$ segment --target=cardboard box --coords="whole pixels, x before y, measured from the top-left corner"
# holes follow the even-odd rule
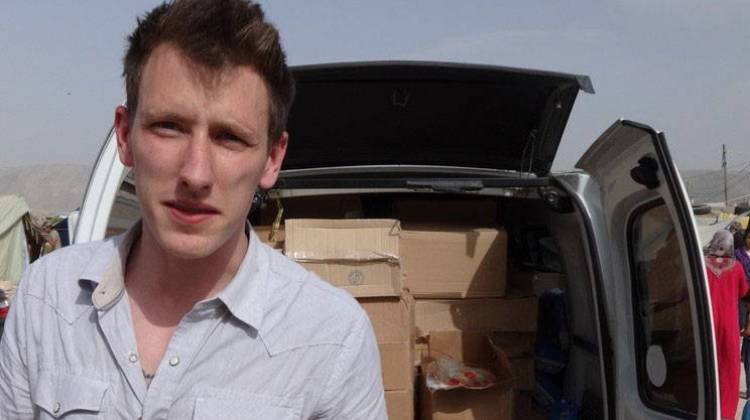
[[[428,337],[425,336],[415,337],[414,348],[414,366],[421,366],[422,360],[427,359],[429,354],[428,341]]]
[[[388,390],[398,390],[413,389],[414,379],[413,333],[414,305],[409,296],[406,295],[400,298],[360,298],[359,302],[369,317],[373,327],[379,347],[384,388]]]
[[[407,342],[396,343],[395,341],[388,343],[377,343],[380,353],[383,384],[385,390],[396,390],[413,389],[414,385],[415,371],[413,363],[413,356],[411,343]]]
[[[401,390],[385,391],[385,399],[388,417],[389,420],[413,420],[415,411],[414,402],[414,391],[411,389],[407,390]]]
[[[428,338],[428,354],[430,360],[440,357],[448,357],[478,367],[491,367],[496,358],[496,353],[490,344],[487,335],[480,333],[453,331],[433,331]],[[509,372],[506,376],[510,376]]]
[[[439,391],[431,393],[422,385],[420,395],[422,420],[513,420],[514,403],[513,390],[500,387],[495,387],[483,390],[456,389],[448,391]]]
[[[412,226],[401,231],[400,253],[405,285],[416,298],[502,297],[506,291],[507,251],[507,234],[503,228],[471,228],[440,226],[428,226],[418,227]]]
[[[373,326],[378,342],[394,342],[411,341],[414,334],[413,326],[414,318],[414,302],[407,293],[400,297],[360,298],[356,299],[368,315]]]
[[[538,301],[535,296],[503,299],[463,299],[441,300],[417,300],[415,306],[415,323],[417,336],[425,336],[434,331],[458,331],[487,333],[496,331],[529,332],[536,331],[537,323],[537,311]]]
[[[491,345],[501,348],[505,353],[509,359],[524,358],[533,358],[536,338],[536,332],[507,332],[495,331],[490,336]]]
[[[431,391],[427,389],[424,377],[420,381],[421,418],[427,420],[458,420],[493,419],[509,420],[513,419],[514,392],[510,367],[504,354],[497,354],[490,346],[487,337],[482,334],[457,332],[457,331],[442,332],[436,331],[431,334],[429,340],[429,354],[431,359],[443,356],[448,356],[472,366],[487,368],[493,370],[499,382],[496,386],[482,390],[460,389]]]
[[[332,284],[347,290],[355,297],[390,296],[399,296],[402,290],[401,273],[399,263],[399,243],[400,225],[398,221],[393,219],[287,219],[285,225],[285,239],[284,248],[287,255]]]
[[[533,354],[533,341],[529,340],[532,334],[526,333],[498,333],[497,332],[489,334],[489,342],[492,349],[495,354],[503,354],[507,359],[513,376],[515,389],[522,391],[533,391],[536,385],[535,368]],[[530,345],[528,351],[525,349]]]

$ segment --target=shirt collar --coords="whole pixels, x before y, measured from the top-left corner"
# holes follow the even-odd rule
[[[248,223],[246,230],[249,234],[249,240],[248,249],[240,266],[232,280],[217,296],[224,304],[232,314],[237,319],[259,331],[264,317],[266,297],[268,272],[268,260],[260,245],[260,241]]]
[[[235,275],[226,287],[213,298],[203,302],[219,299],[237,319],[259,331],[263,319],[266,297],[266,282],[268,270],[268,260],[264,253],[259,240],[248,223],[245,228],[249,238],[248,249]],[[133,244],[141,235],[142,224],[140,220],[125,233],[109,240],[100,252],[106,254],[94,259],[79,280],[95,284],[92,296],[93,305],[100,310],[108,310],[124,295],[125,287],[124,275],[127,258]]]
[[[125,233],[105,242],[92,262],[88,264],[80,278],[79,284],[86,283],[92,284],[93,289],[92,300],[95,307],[100,310],[106,310],[113,306],[124,293],[124,279],[125,265],[131,248],[136,239],[140,238],[142,224],[139,220]]]

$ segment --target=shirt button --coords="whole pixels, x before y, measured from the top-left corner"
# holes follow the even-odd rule
[[[170,358],[169,362],[170,366],[176,366],[179,364],[180,360],[178,356],[174,356]]]
[[[135,363],[138,362],[138,355],[135,353],[130,353],[128,357],[128,359],[131,363]]]
[[[54,414],[58,414],[61,410],[61,406],[60,402],[56,402],[53,407],[53,412]]]

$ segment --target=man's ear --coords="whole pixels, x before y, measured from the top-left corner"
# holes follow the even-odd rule
[[[285,130],[272,148],[269,151],[266,161],[264,171],[259,182],[259,187],[262,189],[267,190],[273,187],[277,179],[286,153],[289,135]]]
[[[133,167],[134,163],[132,146],[131,129],[131,121],[129,111],[126,107],[121,105],[116,108],[115,113],[115,118],[114,127],[117,139],[118,157],[125,167]]]

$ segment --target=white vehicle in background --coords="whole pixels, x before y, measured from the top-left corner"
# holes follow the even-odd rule
[[[710,303],[699,241],[688,198],[671,157],[663,134],[639,123],[618,120],[598,138],[570,172],[549,172],[578,91],[594,93],[587,76],[486,66],[407,62],[372,62],[296,67],[297,97],[289,119],[290,145],[282,174],[266,205],[258,206],[252,220],[274,220],[274,200],[292,202],[299,198],[330,200],[355,196],[363,202],[363,217],[388,217],[388,203],[402,196],[443,196],[458,200],[493,199],[499,209],[497,218],[513,238],[540,227],[559,250],[570,316],[571,351],[563,392],[593,419],[718,419],[718,389]],[[117,158],[115,137],[112,131],[101,150],[81,208],[74,243],[96,240],[121,232],[140,217],[133,180]],[[316,217],[302,209],[284,217]]]

